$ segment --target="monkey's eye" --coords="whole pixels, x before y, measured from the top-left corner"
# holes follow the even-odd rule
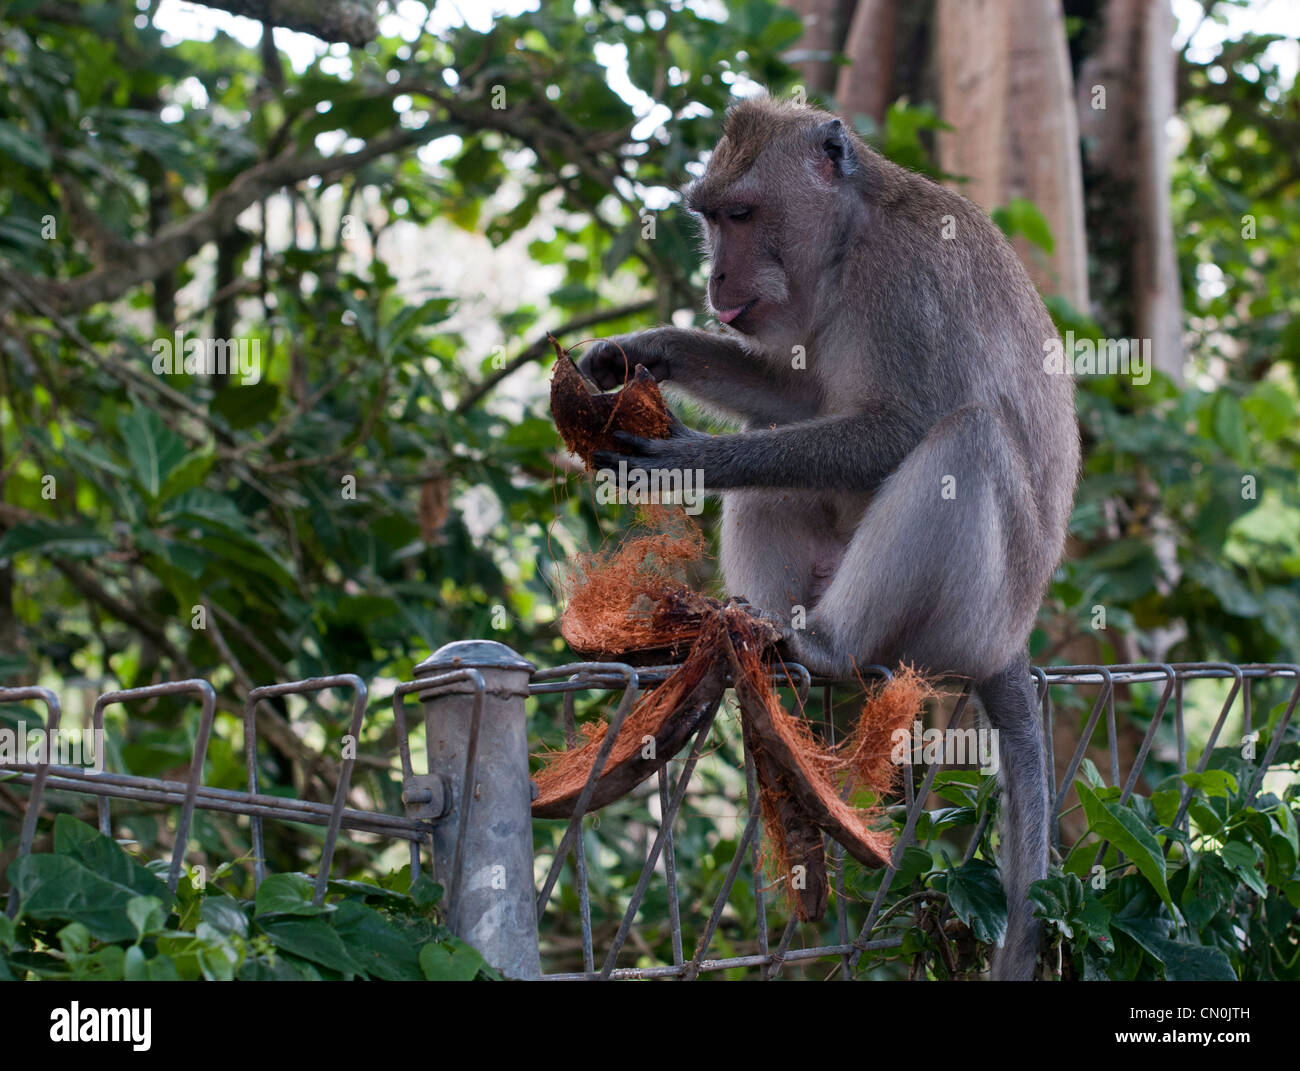
[[[752,215],[752,209],[748,207],[738,207],[729,210],[727,214],[729,219],[735,222],[745,222],[751,219]]]

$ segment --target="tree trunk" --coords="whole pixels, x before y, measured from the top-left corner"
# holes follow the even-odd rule
[[[844,36],[841,27],[841,0],[791,0],[789,6],[801,16],[804,28],[793,65],[801,74],[804,86],[810,95],[826,96],[835,90],[837,66],[831,61],[834,55],[842,51]]]
[[[1034,202],[1051,229],[1055,245],[1050,254],[1017,238],[1015,245],[1036,284],[1044,293],[1064,295],[1079,311],[1088,311],[1087,265],[1081,168],[1072,81],[1060,0],[940,0],[938,7],[938,38],[943,116],[954,129],[940,134],[940,167],[968,180],[962,191],[988,211],[1018,196]]]
[[[1086,236],[1078,124],[1063,13],[1058,0],[1034,0],[1016,5],[1015,16],[1011,21],[1011,79],[1008,98],[1007,195],[1025,197],[1036,205],[1051,228],[1055,246],[1050,254],[1018,237],[1015,244],[1034,281],[1044,293],[1063,295],[1079,313],[1089,312]]]
[[[1181,287],[1177,270],[1169,197],[1169,158],[1165,126],[1175,109],[1172,11],[1166,3],[1143,0],[1109,0],[1103,11],[1100,44],[1081,66],[1077,106],[1085,150],[1089,230],[1095,237],[1103,328],[1113,334],[1151,338],[1155,365],[1181,383],[1183,379]]]
[[[841,113],[851,119],[860,115],[868,116],[878,125],[882,123],[892,98],[897,38],[898,0],[857,0],[842,49],[850,61],[847,66],[840,68],[836,82],[836,102]]]
[[[968,179],[960,188],[965,195],[988,211],[1005,201],[1007,95],[1010,82],[1011,0],[940,0],[937,9],[938,28],[937,39],[943,119],[954,129],[939,134],[940,167],[947,172]]]

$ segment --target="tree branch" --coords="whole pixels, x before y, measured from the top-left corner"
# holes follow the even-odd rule
[[[453,411],[456,415],[465,414],[499,383],[518,369],[538,359],[550,351],[547,335],[543,335],[515,357],[475,386],[458,402]],[[597,323],[605,322],[654,309],[656,299],[650,298],[639,301],[578,316],[561,326],[553,333],[558,337]]]
[[[58,310],[71,314],[118,297],[126,291],[182,264],[206,244],[226,232],[245,208],[280,189],[316,175],[324,181],[355,170],[379,156],[423,143],[436,133],[431,127],[428,132],[400,130],[378,138],[354,153],[326,156],[313,152],[305,154],[286,152],[264,161],[243,172],[202,209],[163,228],[151,241],[123,246],[121,258],[72,279],[46,282],[27,278],[28,288]]]
[[[373,4],[360,0],[203,0],[203,5],[265,22],[268,29],[272,25],[310,34],[328,42],[341,42],[356,47],[364,46],[376,37],[378,30]]]

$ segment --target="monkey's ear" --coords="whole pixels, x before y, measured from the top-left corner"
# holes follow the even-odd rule
[[[841,119],[835,118],[820,125],[815,132],[816,141],[836,174],[843,176],[854,174],[858,166],[858,157],[852,145],[849,134]]]

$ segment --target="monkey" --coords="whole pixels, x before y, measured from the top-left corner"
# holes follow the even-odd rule
[[[639,363],[667,388],[741,424],[738,433],[708,435],[674,417],[668,438],[651,440],[619,432],[620,449],[595,455],[600,468],[697,470],[707,491],[721,493],[720,560],[726,591],[781,622],[784,652],[820,677],[848,680],[860,665],[910,663],[930,674],[968,678],[990,724],[999,731],[1002,829],[1000,856],[1009,920],[990,975],[995,979],[1032,979],[1039,931],[1027,895],[1030,883],[1047,875],[1049,806],[1044,736],[1029,668],[1028,638],[1048,582],[1061,557],[1080,464],[1073,381],[1045,366],[1043,355],[1058,333],[1033,283],[1005,237],[981,209],[958,194],[881,156],[838,117],[810,106],[758,95],[732,104],[704,172],[681,191],[686,208],[700,221],[709,267],[706,298],[720,325],[710,330],[662,326],[590,344],[578,365],[602,390],[620,385]]]

